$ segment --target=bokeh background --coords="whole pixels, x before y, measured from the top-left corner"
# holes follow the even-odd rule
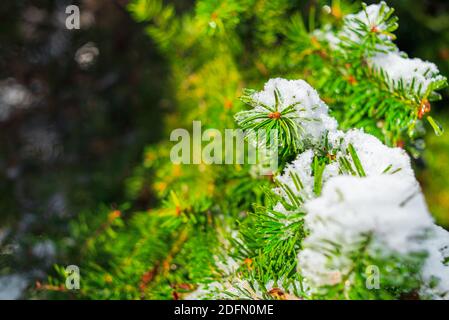
[[[33,285],[34,279],[44,279],[48,271],[61,256],[71,254],[64,248],[76,246],[70,236],[68,225],[78,214],[103,204],[111,208],[124,201],[126,180],[140,161],[145,147],[163,139],[161,118],[176,108],[169,82],[171,75],[169,67],[141,26],[134,21],[126,10],[127,0],[84,0],[80,1],[60,0],[2,0],[0,6],[0,298],[28,297],[24,289]],[[391,0],[387,3],[394,7],[400,19],[400,26],[397,32],[399,48],[410,55],[435,62],[445,76],[449,76],[449,2],[445,0]],[[444,99],[433,106],[435,117],[447,130],[441,138],[428,131],[425,155],[416,161],[420,179],[430,208],[438,223],[449,229],[449,89],[443,92]],[[81,30],[67,30],[65,26],[65,8],[71,4],[78,4],[81,10]],[[190,10],[194,2],[189,0],[173,1],[178,11]],[[144,207],[153,200],[149,194],[139,199]],[[305,7],[320,1],[303,1]]]

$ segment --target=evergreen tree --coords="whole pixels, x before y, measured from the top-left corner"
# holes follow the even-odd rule
[[[197,1],[194,11],[181,12],[175,7],[156,0],[133,0],[128,8],[135,20],[146,24],[146,31],[169,61],[177,109],[165,119],[167,137],[175,128],[192,128],[192,121],[201,120],[204,130],[240,127],[245,130],[248,144],[263,148],[256,140],[259,132],[277,129],[279,169],[270,176],[257,175],[257,166],[247,164],[219,165],[183,165],[170,162],[171,141],[163,142],[146,150],[143,163],[127,182],[129,201],[114,211],[101,207],[94,217],[86,212],[72,227],[74,236],[83,243],[79,258],[82,275],[81,297],[94,298],[166,299],[195,298],[308,299],[396,299],[416,295],[423,299],[448,298],[449,269],[447,265],[449,234],[432,222],[409,158],[421,156],[426,123],[440,136],[443,129],[430,114],[432,102],[441,98],[438,91],[448,84],[433,63],[409,57],[396,47],[394,32],[398,25],[392,9],[384,3],[360,7],[336,1],[322,9],[311,5],[306,24],[301,14],[306,9],[288,0],[265,1],[259,0]],[[154,208],[138,209],[139,198],[149,191],[158,199]],[[55,277],[44,287],[52,291],[64,291]],[[58,267],[62,280],[65,271]]]

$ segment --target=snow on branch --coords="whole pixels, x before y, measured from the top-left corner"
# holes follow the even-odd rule
[[[319,140],[325,130],[332,130],[336,128],[336,121],[328,115],[328,107],[319,97],[317,92],[308,84],[302,80],[289,80],[277,78],[268,81],[265,85],[264,90],[259,92],[249,91],[242,97],[243,101],[252,107],[252,110],[236,113],[235,118],[241,128],[250,132],[262,128],[276,129],[279,131],[280,145],[287,147],[293,147],[294,151],[298,151],[300,146],[302,146],[306,143],[314,143]]]
[[[387,6],[385,2],[380,3],[367,6],[363,3],[363,10],[355,14],[350,14],[344,17],[344,24],[341,32],[340,37],[348,41],[358,44],[370,37],[376,37],[378,41],[382,41],[385,46],[390,46],[393,39],[395,38],[392,32],[398,28],[397,17],[393,16],[392,15],[395,10]]]
[[[394,255],[425,252],[426,248],[421,240],[433,225],[432,219],[427,210],[424,200],[417,182],[412,179],[401,179],[392,175],[378,175],[362,178],[347,176],[334,177],[326,183],[321,197],[312,200],[305,204],[307,212],[305,219],[305,224],[311,234],[303,241],[305,249],[300,252],[298,256],[299,271],[316,286],[331,285],[341,282],[345,279],[351,281],[351,274],[357,261],[353,261],[352,257],[360,248],[361,244],[369,239],[365,245],[363,255],[389,258]]]
[[[354,284],[360,286],[360,268],[371,263],[380,264],[384,271],[401,267],[403,278],[394,280],[396,273],[385,277],[385,287],[394,284],[405,291],[419,288],[428,295],[443,297],[447,292],[447,280],[449,269],[446,265],[449,248],[449,233],[439,229],[437,236],[432,231],[436,229],[413,171],[409,157],[403,149],[389,147],[380,142],[377,138],[358,129],[343,131],[338,129],[336,120],[329,116],[327,105],[319,99],[318,93],[302,80],[293,81],[275,79],[267,82],[264,91],[252,94],[250,102],[254,108],[252,112],[259,112],[267,117],[270,112],[281,112],[294,104],[295,124],[308,129],[311,134],[303,136],[313,142],[300,149],[295,160],[286,164],[283,173],[275,178],[278,185],[272,192],[281,199],[266,212],[274,219],[273,210],[287,216],[298,211],[305,212],[304,225],[307,235],[302,242],[303,249],[298,252],[298,271],[305,280],[310,294],[321,292],[324,287],[342,285],[347,288]],[[302,117],[323,119],[311,124]],[[272,124],[262,124],[261,128],[273,128]],[[239,124],[247,117],[244,112]],[[293,236],[289,230],[285,236]]]
[[[435,90],[442,88],[445,84],[446,78],[440,74],[437,66],[433,63],[416,58],[410,59],[403,53],[395,51],[396,52],[378,53],[372,57],[369,62],[375,71],[383,76],[391,91],[402,91],[405,96],[412,98],[416,96],[421,99],[427,96]]]

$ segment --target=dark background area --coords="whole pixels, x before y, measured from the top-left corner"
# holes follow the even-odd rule
[[[64,239],[68,231],[68,222],[79,212],[87,208],[94,208],[103,202],[113,206],[122,199],[124,180],[141,158],[144,146],[161,138],[161,115],[171,107],[161,96],[168,90],[166,82],[168,74],[163,58],[157,52],[149,39],[127,13],[125,7],[127,1],[36,1],[6,0],[0,4],[0,247],[0,274],[19,273],[25,270],[37,277],[55,261],[57,246],[51,239]],[[67,30],[65,26],[65,7],[71,4],[79,4],[81,9],[81,30]],[[4,239],[8,239],[9,246],[1,246]]]

